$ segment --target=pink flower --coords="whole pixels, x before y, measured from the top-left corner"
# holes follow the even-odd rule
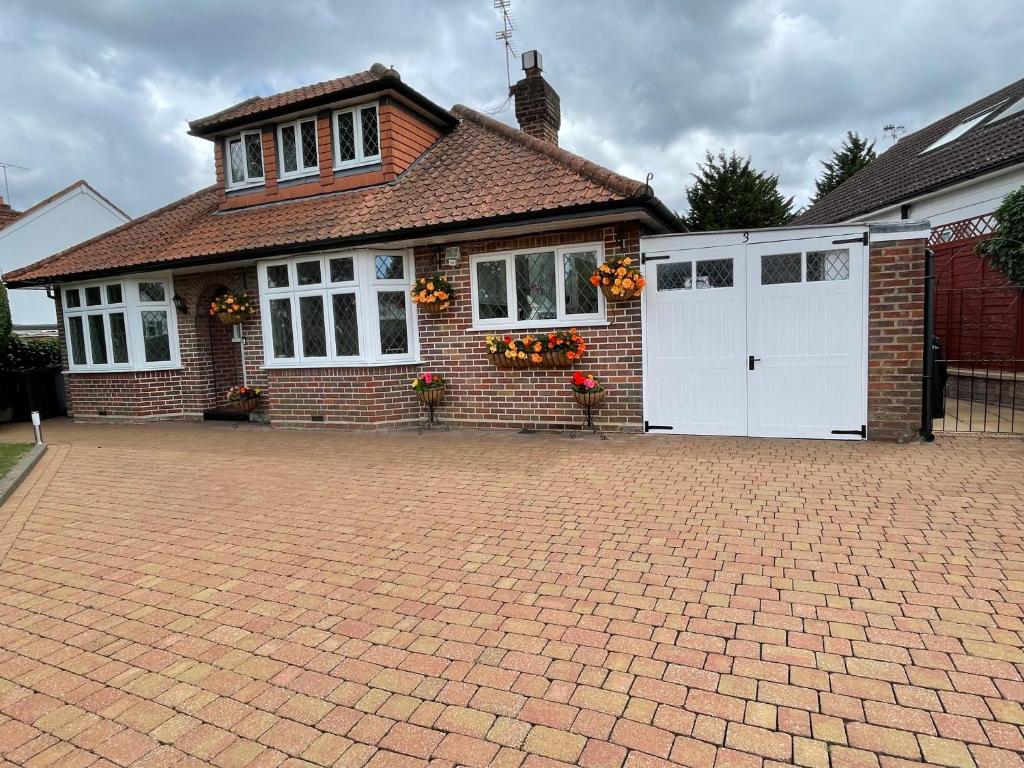
[[[584,385],[587,389],[591,389],[596,386],[596,382],[595,381],[591,379],[587,379],[584,383]]]
[[[430,384],[432,381],[432,376],[433,375],[428,372],[424,374],[423,375],[423,379],[426,384]]]

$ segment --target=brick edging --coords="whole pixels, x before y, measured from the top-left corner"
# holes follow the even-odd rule
[[[11,496],[46,451],[47,446],[44,442],[34,445],[0,480],[0,507]]]

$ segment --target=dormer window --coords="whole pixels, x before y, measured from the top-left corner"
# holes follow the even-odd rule
[[[264,178],[261,131],[257,130],[245,131],[226,140],[226,150],[228,182],[228,188],[235,188],[264,183]]]
[[[333,116],[334,132],[334,169],[342,169],[380,162],[380,141],[377,103],[373,103],[335,111]]]
[[[278,126],[278,142],[280,162],[280,179],[287,179],[317,173],[319,164],[316,118],[312,117]]]

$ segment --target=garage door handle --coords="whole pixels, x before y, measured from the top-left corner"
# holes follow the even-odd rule
[[[752,371],[755,370],[755,363],[760,362],[762,358],[758,358],[752,355],[748,356],[748,370]]]

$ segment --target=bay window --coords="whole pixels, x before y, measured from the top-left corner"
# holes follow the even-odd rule
[[[116,280],[86,285],[66,285],[61,288],[69,370],[74,372],[159,369],[179,366],[176,320],[171,298],[172,291],[170,279],[165,277],[148,277]]]
[[[408,295],[413,273],[412,257],[406,252],[361,250],[315,254],[259,264],[261,311],[263,319],[265,365],[269,367],[318,367],[409,362],[416,359],[415,315]]]
[[[262,139],[260,130],[253,130],[242,132],[225,140],[225,158],[227,185],[229,189],[250,186],[264,183],[264,175],[262,151]]]
[[[470,264],[472,294],[473,325],[480,328],[554,327],[603,322],[605,318],[604,300],[597,287],[590,283],[590,278],[604,257],[601,244],[585,244],[509,252],[480,254],[471,257]]]
[[[334,169],[342,169],[379,162],[381,158],[380,152],[379,117],[377,104],[373,103],[334,111],[333,116]]]
[[[279,167],[280,171],[279,178],[283,180],[317,173],[319,165],[317,130],[315,117],[310,117],[278,126]]]

